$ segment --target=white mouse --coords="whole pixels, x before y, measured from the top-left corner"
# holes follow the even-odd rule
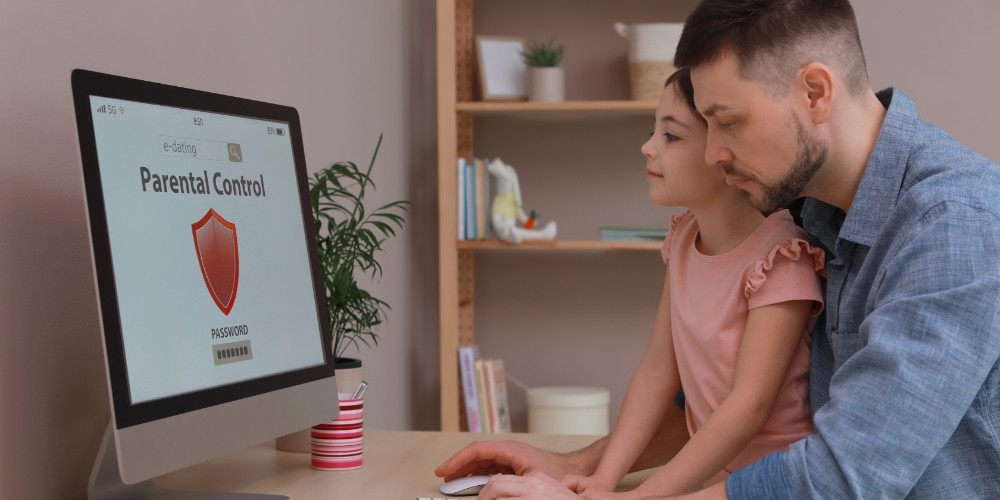
[[[485,475],[473,475],[455,479],[447,482],[440,487],[441,492],[447,495],[455,495],[462,496],[478,494],[483,487],[488,481],[491,476]]]

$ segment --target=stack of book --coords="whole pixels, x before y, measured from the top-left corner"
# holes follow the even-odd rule
[[[599,233],[600,239],[604,241],[663,241],[667,234],[667,228],[645,228],[623,227],[612,226],[608,227],[599,227]]]
[[[511,432],[511,426],[507,394],[506,373],[502,359],[480,359],[478,345],[459,347],[460,372],[469,432]]]
[[[486,167],[488,160],[479,158],[470,159],[464,158],[458,158],[457,180],[458,220],[457,234],[459,240],[484,240],[490,238],[489,223],[492,199],[490,175]]]

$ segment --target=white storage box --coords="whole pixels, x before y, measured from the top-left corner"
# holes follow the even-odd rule
[[[609,390],[600,388],[578,387],[538,387],[527,390],[528,416],[528,433],[557,434],[606,435],[609,431]]]

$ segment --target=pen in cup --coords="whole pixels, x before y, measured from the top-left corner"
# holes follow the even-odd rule
[[[355,392],[351,395],[351,399],[358,399],[362,396],[366,389],[368,385],[366,381],[362,381],[359,385]]]

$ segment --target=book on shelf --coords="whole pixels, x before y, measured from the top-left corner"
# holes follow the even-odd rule
[[[507,378],[503,360],[498,358],[486,359],[480,357],[478,345],[459,346],[458,353],[461,384],[469,432],[511,432],[511,422],[507,390]]]
[[[474,240],[484,240],[491,237],[490,219],[492,196],[490,175],[487,168],[487,159],[479,158],[458,158],[457,163],[457,224],[457,235],[459,241]]]
[[[478,220],[475,209],[476,205],[476,171],[474,162],[466,162],[465,172],[464,187],[466,195],[465,200],[464,214],[465,218],[465,240],[474,240],[478,239],[478,229],[477,224]]]
[[[475,207],[477,223],[476,239],[484,241],[487,237],[487,221],[488,199],[487,182],[489,175],[486,168],[486,164],[484,160],[480,158],[474,159],[475,171],[476,206]]]
[[[484,359],[485,385],[488,396],[491,432],[511,432],[511,425],[507,390],[505,366],[502,359]]]
[[[602,241],[663,241],[666,237],[668,229],[664,228],[643,228],[612,226],[599,227],[599,236]]]
[[[465,240],[465,209],[466,201],[465,182],[466,162],[465,158],[457,158],[456,196],[457,200],[457,236],[458,240]]]
[[[493,432],[492,423],[490,417],[490,404],[491,394],[487,390],[485,374],[485,364],[483,359],[477,359],[474,364],[475,365],[476,379],[479,397],[478,396],[479,410],[481,417],[482,432]]]
[[[482,423],[483,420],[479,405],[479,390],[477,382],[476,369],[476,361],[479,357],[479,350],[477,345],[470,345],[468,346],[460,346],[458,351],[460,371],[464,402],[469,432],[485,432]]]

